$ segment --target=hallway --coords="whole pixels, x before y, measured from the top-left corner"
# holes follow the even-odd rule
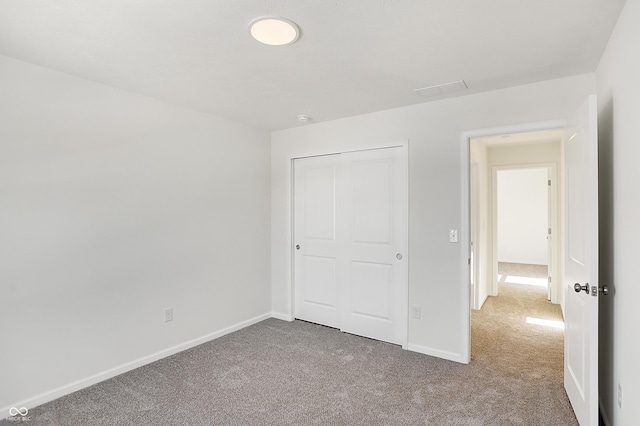
[[[484,364],[488,369],[492,369],[501,386],[526,389],[537,396],[538,406],[529,408],[536,411],[548,412],[549,424],[577,424],[563,385],[564,325],[560,307],[552,304],[547,300],[546,277],[546,266],[510,264],[499,264],[499,296],[488,298],[481,310],[472,312],[472,363]],[[518,404],[518,398],[513,398],[511,403]]]

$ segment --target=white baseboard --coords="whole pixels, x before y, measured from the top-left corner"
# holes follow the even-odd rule
[[[526,265],[543,266],[548,266],[548,263],[542,262],[540,262],[540,259],[530,260],[532,259],[501,259],[497,261],[499,262],[497,263],[503,263],[522,264]]]
[[[482,309],[482,308],[484,304],[487,300],[489,296],[487,293],[482,300],[481,299],[479,310]]]
[[[271,313],[271,317],[277,319],[287,321],[289,322],[294,321],[295,318],[291,315],[273,311]]]
[[[421,353],[427,355],[436,357],[464,364],[467,364],[466,360],[464,360],[461,354],[444,351],[422,346],[413,344],[408,344],[407,349],[411,351]]]
[[[74,382],[37,395],[15,403],[5,407],[0,407],[0,413],[8,413],[11,407],[26,407],[30,409],[84,388],[148,364],[158,360],[175,354],[239,330],[272,317],[273,313],[266,313],[223,329],[154,353]]]

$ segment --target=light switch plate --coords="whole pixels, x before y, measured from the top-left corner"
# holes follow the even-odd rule
[[[412,306],[412,318],[416,319],[420,319],[421,317],[421,307],[419,306]]]

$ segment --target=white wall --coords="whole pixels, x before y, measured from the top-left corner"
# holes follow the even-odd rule
[[[638,260],[638,241],[640,237],[640,168],[638,164],[640,157],[640,80],[640,56],[637,51],[640,38],[640,1],[628,0],[596,72],[598,92],[599,115],[600,231],[600,285],[607,284],[612,291],[609,296],[600,298],[600,399],[610,425],[636,425],[640,416],[640,367],[640,344],[638,344],[640,317],[638,306],[640,295]],[[622,386],[622,409],[618,405],[618,383]]]
[[[400,140],[409,140],[410,170],[409,305],[422,306],[422,318],[409,320],[409,345],[411,349],[457,360],[463,359],[463,348],[468,340],[468,303],[462,303],[461,245],[448,242],[449,229],[461,229],[461,134],[467,130],[565,118],[575,111],[588,94],[596,91],[594,74],[589,74],[439,101],[274,132],[272,136],[272,309],[284,318],[292,316],[291,257],[291,157],[356,149],[380,145]]]
[[[497,170],[497,206],[498,262],[505,262],[544,265],[548,265],[548,247],[547,234],[549,226],[548,207],[548,169],[517,169],[513,170]]]
[[[11,406],[32,406],[136,364],[174,351],[195,339],[210,337],[270,315],[269,254],[270,211],[269,132],[242,125],[0,56],[0,337],[0,414]],[[174,307],[174,322],[164,323],[165,307]]]

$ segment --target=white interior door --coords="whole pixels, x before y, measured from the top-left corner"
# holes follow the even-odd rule
[[[341,232],[344,251],[341,274],[342,286],[341,327],[343,331],[384,341],[404,345],[406,340],[407,292],[407,162],[406,149],[399,147],[342,154],[342,168],[344,179],[342,183],[343,200],[339,228]]]
[[[408,161],[405,146],[299,159],[294,161],[294,265],[295,317],[301,319],[338,328],[343,331],[406,346],[406,333],[408,293],[407,242],[407,204]]]
[[[591,95],[568,123],[565,141],[566,207],[566,217],[565,304],[565,360],[564,377],[565,387],[579,423],[583,426],[598,426],[598,247],[598,178],[597,147],[597,120],[596,97]],[[586,290],[573,291],[576,284]]]
[[[340,160],[340,155],[329,155],[325,156],[297,159],[294,163],[294,216],[295,254],[294,269],[295,291],[295,316],[300,319],[338,328],[340,324],[338,305],[339,294],[338,273],[338,250],[336,215],[337,201],[337,183]]]

